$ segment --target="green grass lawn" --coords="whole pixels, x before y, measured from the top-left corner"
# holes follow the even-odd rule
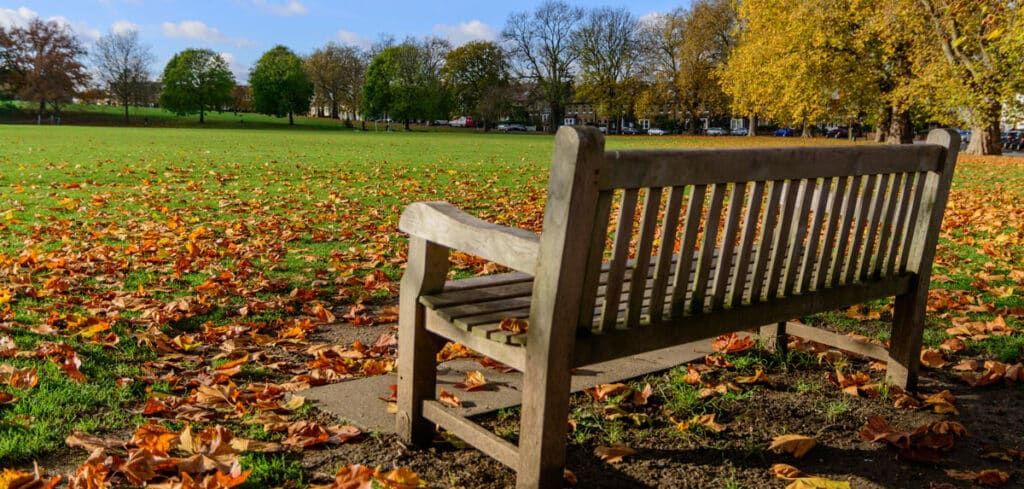
[[[540,230],[552,138],[548,135],[483,133],[472,131],[390,133],[344,129],[338,122],[301,119],[294,129],[279,119],[250,115],[213,114],[204,128],[106,127],[1,125],[0,134],[0,365],[36,369],[39,385],[26,389],[0,384],[0,393],[19,399],[0,407],[0,461],[21,465],[59,452],[72,429],[101,434],[125,434],[145,422],[138,408],[153,395],[189,396],[193,387],[180,379],[212,372],[224,358],[214,358],[225,336],[218,328],[240,324],[270,337],[313,315],[317,304],[338,311],[355,302],[393,300],[404,257],[404,238],[395,230],[402,207],[416,200],[447,200],[490,221]],[[1010,326],[1021,327],[1024,250],[1024,164],[1011,158],[964,158],[960,164],[937,262],[935,288],[951,289],[959,301],[951,312],[984,322],[1003,315]],[[661,147],[807,143],[783,138],[681,137],[608,137],[608,148]],[[1019,335],[973,345],[974,350],[999,358],[1020,361],[1023,346]],[[46,347],[62,342],[77,353],[85,383],[70,378]],[[253,367],[234,380],[242,387],[253,381],[288,381]],[[932,342],[943,340],[950,316],[934,316]],[[152,117],[153,125],[176,125],[173,118],[139,110],[132,117]],[[89,327],[106,323],[110,330],[94,331]],[[21,355],[4,355],[12,343]],[[966,311],[966,304],[991,305]],[[164,366],[169,355],[179,367]],[[817,138],[816,144],[838,144]]]

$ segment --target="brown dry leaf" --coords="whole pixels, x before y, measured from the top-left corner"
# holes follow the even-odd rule
[[[946,472],[950,477],[960,480],[973,482],[984,486],[997,487],[1002,486],[1008,483],[1010,476],[1008,473],[995,469],[989,469],[978,471],[960,471],[952,469],[947,469]]]
[[[769,449],[777,449],[782,452],[789,453],[798,459],[802,457],[817,444],[815,439],[801,435],[795,434],[789,434],[774,437]]]
[[[148,450],[148,452],[155,456],[166,456],[172,449],[176,447],[179,439],[179,434],[171,431],[159,424],[151,423],[138,427],[131,442],[142,449]]]
[[[925,349],[921,351],[920,358],[921,364],[929,368],[938,369],[947,366],[950,362],[946,359],[944,354],[941,350],[933,349]]]
[[[66,445],[72,448],[81,448],[89,452],[93,452],[97,450],[104,450],[119,447],[124,447],[127,443],[126,441],[111,437],[104,438],[75,430],[65,440]]]
[[[960,362],[951,368],[954,370],[959,371],[975,371],[978,367],[978,362],[973,359],[965,359]]]
[[[642,406],[647,404],[649,398],[653,392],[652,386],[648,383],[646,383],[644,389],[641,391],[634,391],[632,396],[631,403],[635,406]]]
[[[509,366],[491,358],[487,357],[482,357],[476,361],[483,367],[499,371],[499,372],[506,373],[514,372],[516,370]]]
[[[680,422],[678,422],[670,418],[678,430],[683,432],[689,431],[699,426],[712,432],[719,433],[727,429],[727,426],[716,422],[714,413],[695,416],[689,420]]]
[[[769,471],[776,476],[781,478],[792,479],[800,476],[803,473],[795,467],[787,464],[778,463],[772,465]]]
[[[489,387],[489,385],[482,373],[478,371],[470,371],[466,373],[466,379],[461,383],[453,385],[454,387],[465,391],[474,391],[483,389]]]
[[[803,477],[794,479],[790,484],[786,486],[786,489],[851,489],[850,481],[838,481],[827,479],[820,477]]]
[[[36,368],[30,367],[20,368],[16,368],[8,364],[0,364],[0,384],[6,384],[16,389],[23,390],[30,390],[38,384],[39,380]]]
[[[738,376],[733,380],[738,384],[751,384],[762,383],[774,388],[775,382],[768,378],[768,376],[764,373],[762,369],[756,369],[754,376]]]
[[[713,367],[728,368],[732,368],[734,365],[722,356],[717,354],[715,355],[707,355],[704,359],[707,366]]]
[[[596,448],[594,454],[607,463],[617,463],[622,461],[624,457],[637,453],[635,450],[625,445],[625,444],[618,443],[611,446],[600,446]]]
[[[12,404],[19,399],[8,393],[4,392],[0,392],[0,405]]]
[[[1004,379],[1013,382],[1020,382],[1024,383],[1024,364],[1018,363],[1008,367],[1004,375]]]
[[[153,453],[143,447],[142,449],[131,451],[128,458],[121,467],[120,470],[134,486],[140,486],[159,475],[154,470],[154,465],[156,465],[156,461]]]
[[[949,390],[943,390],[943,391],[923,397],[922,400],[925,406],[929,406],[933,407],[935,413],[942,414],[950,414],[959,415],[959,412],[953,404],[955,399]]]
[[[751,336],[741,336],[736,333],[731,333],[717,337],[712,343],[712,347],[715,351],[723,353],[735,353],[745,351],[754,347],[756,343]]]
[[[501,320],[499,327],[500,330],[509,332],[516,334],[526,333],[529,328],[529,324],[528,320],[520,318],[506,318]]]
[[[692,365],[688,365],[687,374],[684,379],[684,382],[689,385],[699,385],[702,383],[701,374],[699,370]]]
[[[572,471],[568,469],[564,469],[563,476],[563,481],[571,486],[577,485],[578,481],[576,475]]]
[[[45,472],[40,470],[38,463],[34,463],[34,472],[30,473],[6,468],[0,471],[0,488],[5,489],[53,489],[62,480],[61,476],[54,477],[47,480],[45,478]]]
[[[596,401],[604,401],[610,398],[618,395],[630,389],[628,385],[621,383],[616,383],[612,384],[599,384],[591,388],[583,390],[588,394]]]
[[[438,400],[442,403],[455,408],[462,408],[462,401],[458,397],[453,394],[447,392],[442,388],[438,396]]]
[[[421,485],[421,481],[416,473],[410,469],[405,467],[401,467],[374,478],[384,486],[390,489],[416,489]]]
[[[949,338],[941,343],[939,346],[940,349],[953,352],[959,352],[965,350],[967,347],[964,341],[959,338]]]
[[[437,354],[436,361],[440,363],[459,358],[469,358],[478,356],[477,354],[463,345],[458,343],[448,342],[444,346]]]

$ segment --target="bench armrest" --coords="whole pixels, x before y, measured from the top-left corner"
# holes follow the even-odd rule
[[[461,210],[446,202],[416,202],[407,206],[400,218],[399,229],[406,233],[449,248],[459,250],[499,264],[518,271],[533,275],[535,271],[539,247],[539,235],[526,230],[499,225],[484,221]]]

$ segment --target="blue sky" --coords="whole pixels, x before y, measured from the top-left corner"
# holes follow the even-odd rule
[[[383,34],[391,34],[400,40],[408,36],[419,37],[433,35],[447,38],[457,45],[476,39],[494,40],[511,12],[533,10],[543,0],[421,0],[417,1],[393,0],[384,2],[339,0],[48,0],[0,0],[0,26],[23,25],[34,17],[61,22],[70,26],[88,47],[104,33],[132,29],[138,30],[143,41],[150,46],[155,58],[153,73],[158,75],[173,54],[189,47],[210,48],[223,55],[240,81],[245,81],[249,69],[262,53],[281,43],[300,54],[307,54],[330,41],[367,47]],[[574,4],[586,7],[603,6],[626,7],[639,17],[689,4],[689,0],[616,0],[584,2],[569,0]]]

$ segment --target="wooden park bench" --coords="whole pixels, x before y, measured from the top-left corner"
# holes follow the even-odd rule
[[[400,290],[400,339],[397,429],[405,441],[422,445],[432,440],[436,424],[517,471],[518,488],[562,487],[571,369],[758,326],[770,342],[791,334],[888,362],[888,379],[910,389],[916,383],[931,265],[956,161],[959,136],[953,131],[932,130],[926,144],[798,147],[605,151],[603,135],[590,128],[562,127],[556,136],[542,234],[487,223],[442,202],[413,203],[402,214],[399,228],[409,234],[408,263]],[[521,423],[517,447],[436,401],[436,354],[445,340],[457,342],[523,372]],[[889,348],[786,320],[895,296]],[[456,249],[503,265],[514,272],[447,281],[449,249]],[[500,329],[504,318],[527,318],[529,329],[524,334]]]

